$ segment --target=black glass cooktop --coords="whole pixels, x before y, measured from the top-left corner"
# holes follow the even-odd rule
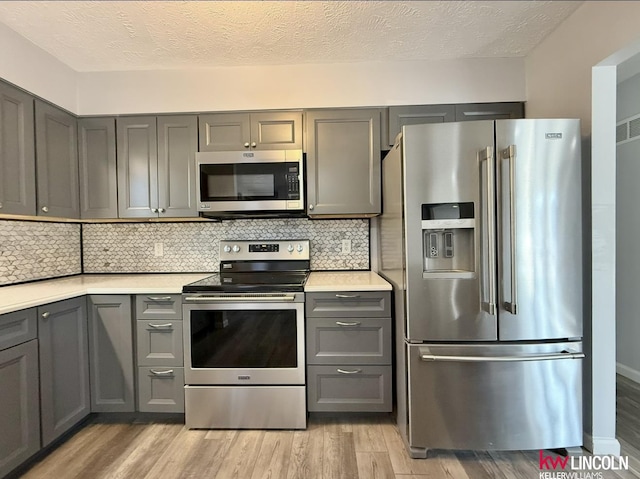
[[[268,292],[300,292],[304,290],[304,286],[309,273],[306,271],[297,271],[293,272],[257,272],[235,273],[217,273],[198,281],[183,286],[183,293],[194,293],[212,291],[245,291]]]

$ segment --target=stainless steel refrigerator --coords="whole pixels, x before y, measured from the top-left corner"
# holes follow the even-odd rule
[[[502,450],[566,448],[582,445],[582,323],[581,174],[579,120],[534,120],[524,119],[433,124],[405,126],[394,147],[383,161],[383,215],[379,218],[380,273],[393,284],[396,316],[396,369],[398,426],[412,456],[425,458],[428,448]]]

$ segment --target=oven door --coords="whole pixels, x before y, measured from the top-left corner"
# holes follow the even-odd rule
[[[304,318],[304,302],[294,302],[295,295],[281,297],[276,301],[266,301],[259,298],[224,299],[206,300],[202,298],[185,296],[183,305],[184,323],[185,383],[189,385],[305,385]]]
[[[285,211],[290,210],[300,210],[304,209],[303,184],[302,179],[303,171],[302,152],[297,150],[285,151],[243,152],[205,152],[196,154],[198,174],[198,210],[205,212]]]

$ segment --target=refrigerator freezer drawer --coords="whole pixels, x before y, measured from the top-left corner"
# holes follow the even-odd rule
[[[407,345],[408,362],[409,444],[414,448],[507,450],[547,449],[582,446],[582,346],[580,342],[567,343],[493,346],[469,346]]]

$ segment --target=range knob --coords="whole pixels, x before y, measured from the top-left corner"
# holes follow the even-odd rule
[[[302,252],[303,250],[304,249],[302,244],[298,244],[296,248],[296,249],[298,252]]]
[[[225,245],[223,249],[223,250],[225,253],[229,253],[231,251],[231,247],[229,245]]]
[[[294,251],[294,248],[292,244],[289,244],[287,248],[287,251],[291,253],[292,252]]]
[[[240,247],[238,245],[234,245],[232,249],[234,253],[238,253],[240,251]]]

